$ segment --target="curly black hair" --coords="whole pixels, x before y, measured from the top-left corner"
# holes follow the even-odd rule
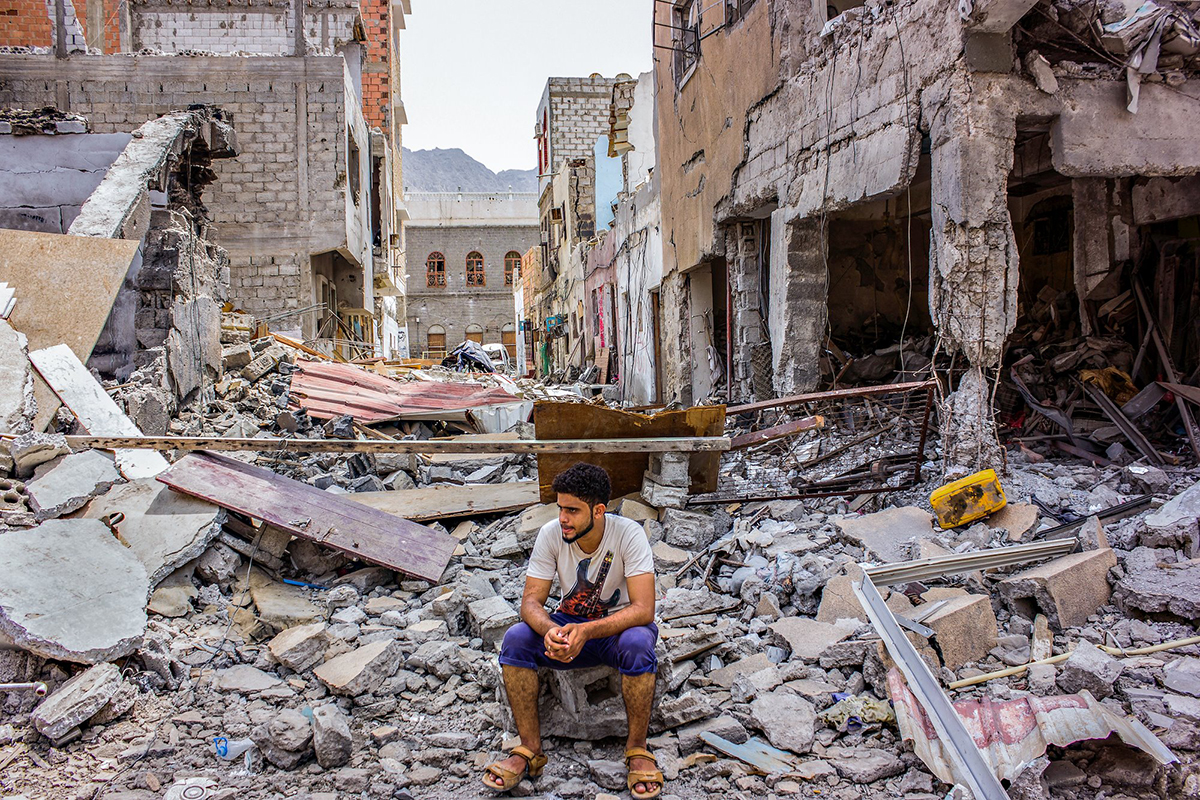
[[[591,506],[608,503],[611,496],[611,483],[607,471],[600,467],[582,462],[578,462],[556,476],[551,487],[555,492],[572,495],[586,502]]]

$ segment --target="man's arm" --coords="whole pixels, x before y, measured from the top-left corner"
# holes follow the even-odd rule
[[[561,627],[559,631],[568,638],[563,660],[571,660],[576,656],[588,640],[616,635],[632,627],[650,624],[654,620],[655,602],[655,582],[653,573],[645,573],[626,578],[630,601],[630,605],[611,615],[584,623],[572,623]]]
[[[520,615],[522,620],[540,636],[544,638],[549,630],[556,627],[545,608],[553,580],[544,580],[527,576],[523,592]]]

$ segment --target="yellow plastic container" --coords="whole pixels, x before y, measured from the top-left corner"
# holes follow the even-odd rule
[[[966,524],[987,516],[1004,507],[1007,501],[995,470],[987,469],[938,488],[930,495],[930,503],[942,528],[948,529]]]

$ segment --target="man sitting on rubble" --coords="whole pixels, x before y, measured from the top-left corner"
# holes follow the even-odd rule
[[[527,772],[531,779],[540,775],[547,761],[542,749],[538,708],[538,668],[577,669],[605,665],[620,670],[628,724],[625,756],[630,791],[636,800],[648,800],[661,794],[664,780],[653,755],[645,749],[655,687],[657,628],[654,623],[655,588],[653,557],[644,529],[632,520],[605,513],[612,487],[606,470],[579,462],[556,477],[553,484],[559,510],[558,519],[541,527],[529,561],[519,623],[506,631],[499,659],[507,694],[521,743],[509,757],[488,766],[482,781],[497,792],[513,788]],[[548,614],[545,607],[555,575],[564,591],[556,613]]]

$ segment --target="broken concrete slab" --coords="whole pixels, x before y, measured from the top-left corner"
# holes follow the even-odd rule
[[[198,591],[192,581],[195,565],[191,562],[166,576],[151,594],[147,607],[148,611],[165,617],[174,618],[182,617],[192,612],[192,601],[198,597]]]
[[[884,562],[902,561],[908,559],[909,543],[932,535],[933,516],[922,509],[911,507],[901,507],[859,516],[838,518],[834,521],[846,539],[868,550]]]
[[[271,579],[265,572],[255,569],[250,572],[249,588],[251,597],[257,609],[259,619],[270,628],[279,631],[325,618],[325,610],[310,600],[307,591],[299,587],[281,583]]]
[[[15,474],[19,477],[27,477],[32,476],[36,467],[61,455],[69,455],[71,451],[64,435],[29,432],[20,435],[8,442],[9,453],[14,463]]]
[[[1002,528],[1007,532],[1008,540],[1014,542],[1024,541],[1026,534],[1035,529],[1038,521],[1040,510],[1034,503],[1017,503],[1009,502],[1003,507],[983,520],[988,527],[993,529]]]
[[[663,539],[667,544],[684,549],[695,550],[706,548],[716,537],[716,530],[712,518],[708,515],[700,513],[669,508],[664,511],[662,522],[664,533]]]
[[[955,670],[968,663],[982,660],[997,643],[997,622],[988,595],[974,595],[943,589],[931,589],[921,596],[928,603],[945,600],[944,605],[921,622],[933,630],[944,666]]]
[[[1107,573],[1117,562],[1112,549],[1105,548],[1071,554],[1021,572],[1001,581],[998,586],[1001,596],[1012,610],[1032,620],[1038,611],[1045,613],[1052,627],[1059,630],[1084,624],[1097,609],[1108,601],[1111,593]]]
[[[1182,657],[1174,660],[1164,666],[1162,681],[1163,685],[1170,690],[1195,697],[1200,697],[1200,658],[1190,657]]]
[[[352,754],[353,741],[348,717],[334,704],[330,703],[314,708],[312,713],[313,743],[317,762],[323,769],[332,769],[348,763]]]
[[[53,741],[61,739],[74,728],[86,722],[107,705],[121,687],[123,682],[120,669],[113,663],[100,663],[73,677],[47,697],[34,711],[31,718],[37,731]]]
[[[1168,613],[1190,621],[1200,617],[1200,563],[1189,562],[1175,567],[1176,553],[1172,550],[1137,547],[1126,558],[1124,568],[1125,574],[1117,583],[1113,592],[1113,602],[1127,614],[1133,610],[1149,614]]]
[[[86,663],[109,661],[132,653],[139,645],[147,624],[145,604],[149,589],[145,568],[132,552],[119,543],[102,523],[94,519],[49,520],[32,529],[0,535],[0,564],[4,565],[5,580],[0,581],[0,632],[18,646],[43,657]]]
[[[816,618],[819,622],[833,624],[839,619],[857,619],[863,622],[867,622],[867,617],[853,590],[854,578],[846,574],[830,578],[822,589],[821,599]]]
[[[1199,481],[1170,500],[1161,507],[1143,518],[1145,529],[1140,536],[1139,543],[1148,547],[1169,547],[1183,550],[1189,558],[1200,555],[1200,483]]]
[[[394,639],[383,639],[330,659],[315,669],[314,674],[332,693],[345,696],[353,696],[373,691],[395,672],[404,656]]]
[[[769,625],[769,629],[776,639],[787,646],[792,651],[792,657],[806,661],[817,661],[825,650],[852,635],[859,626],[858,620],[844,620],[831,624],[811,619],[796,617],[786,617]]]
[[[811,702],[788,691],[780,690],[757,697],[750,705],[750,717],[753,724],[762,731],[773,746],[800,754],[806,753],[811,749],[815,733],[816,711]]]
[[[656,566],[668,571],[677,569],[689,561],[693,554],[688,551],[675,547],[664,542],[659,542],[651,547]]]
[[[268,645],[269,651],[278,662],[297,673],[305,671],[323,660],[330,643],[327,626],[323,621],[311,624],[295,626],[287,629],[276,635]]]
[[[23,334],[15,330],[4,320],[0,318],[0,434],[17,435],[29,432],[37,409],[34,393],[33,373],[28,357],[27,339]]]
[[[520,619],[518,614],[503,597],[497,595],[477,600],[468,604],[468,612],[472,634],[483,639],[485,649],[494,649],[502,640],[506,631]]]
[[[713,683],[726,689],[730,688],[734,682],[740,675],[751,674],[774,666],[765,653],[756,653],[727,666],[720,668],[709,673],[708,677]]]
[[[1113,694],[1113,685],[1122,672],[1123,666],[1119,661],[1085,640],[1081,640],[1068,658],[1061,665],[1057,680],[1058,687],[1065,693],[1073,694],[1085,689],[1098,699],[1102,699]]]
[[[172,571],[203,554],[208,546],[219,534],[228,513],[224,509],[195,498],[175,492],[153,478],[140,478],[114,488],[91,503],[83,516],[90,519],[101,519],[113,513],[124,513],[124,520],[115,526],[121,538],[146,567],[151,587],[155,586]]]
[[[242,694],[252,694],[281,685],[282,681],[275,675],[246,664],[240,664],[228,668],[217,670],[215,675],[214,684],[217,690]]]
[[[98,451],[90,450],[69,455],[55,462],[39,466],[35,471],[35,477],[26,485],[31,507],[39,521],[55,518],[80,509],[94,497],[105,492],[122,478],[112,459]]]

